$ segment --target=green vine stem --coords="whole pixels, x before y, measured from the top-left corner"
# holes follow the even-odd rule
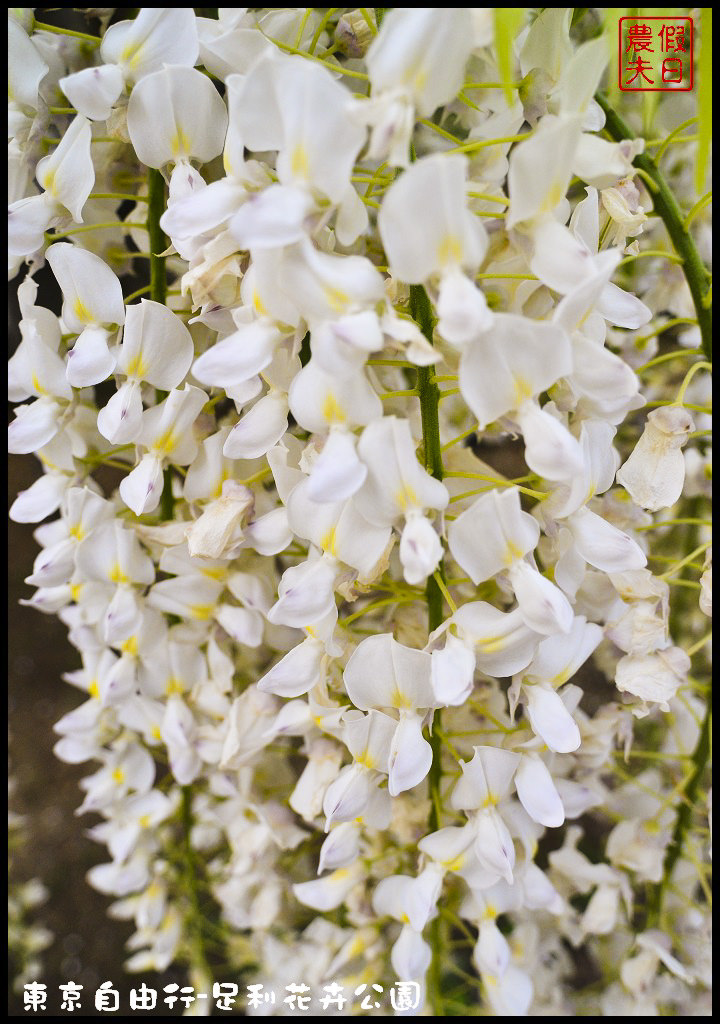
[[[203,927],[203,917],[198,886],[198,872],[195,855],[191,841],[193,822],[192,806],[193,792],[192,784],[182,787],[181,819],[183,864],[182,868],[183,882],[189,901],[188,926],[191,937],[191,953],[194,963],[212,983],[212,974],[206,954]],[[160,219],[165,210],[166,196],[165,180],[159,170],[148,169],[148,190],[147,225],[150,253],[150,278],[149,293],[152,300],[165,305],[167,298],[166,260],[162,253],[167,249],[168,241],[160,226]],[[174,511],[174,499],[172,491],[172,469],[168,466],[164,471],[163,488],[160,507],[160,521],[171,521]],[[165,393],[157,390],[156,395],[158,402],[165,398]]]
[[[168,245],[168,240],[160,226],[160,219],[165,210],[166,188],[164,179],[160,171],[155,169],[148,169],[148,195],[147,228],[149,238],[150,260],[150,288],[152,300],[165,305],[167,293],[167,284],[164,253]]]
[[[167,297],[166,259],[163,254],[168,247],[168,240],[160,226],[160,219],[165,210],[166,196],[166,187],[164,178],[159,170],[150,168],[148,172],[147,230],[149,239],[150,284],[149,289],[151,299],[165,306]],[[173,519],[174,499],[172,491],[172,470],[169,466],[164,470],[163,489],[161,497],[161,519],[165,521]],[[156,391],[156,398],[159,403],[165,396],[164,392]]]
[[[182,786],[182,796],[181,815],[183,835],[183,852],[185,879],[185,885],[190,903],[189,911],[187,916],[189,932],[192,937],[192,954],[196,964],[212,986],[213,973],[209,965],[205,949],[204,924],[204,917],[200,901],[198,866],[196,862],[196,856],[191,843],[191,835],[193,824],[193,812],[192,808],[193,790],[192,785]]]
[[[651,193],[654,210],[663,221],[673,244],[682,261],[683,269],[692,297],[701,334],[703,352],[707,361],[712,361],[712,311],[710,286],[711,282],[710,275],[702,260],[686,223],[686,219],[656,162],[645,153],[635,157],[633,164],[651,180],[656,188]],[[606,115],[606,131],[616,142],[637,137],[634,132],[619,116],[602,93],[598,92],[594,97]]]
[[[705,715],[695,749],[692,755],[692,771],[684,788],[671,841],[667,849],[664,861],[662,878],[652,889],[649,897],[646,927],[651,928],[657,926],[661,915],[664,892],[671,879],[676,864],[681,855],[686,834],[691,824],[692,815],[696,804],[698,790],[711,754],[711,728],[712,716],[710,695],[708,701]]]
[[[444,475],[439,428],[439,404],[440,392],[434,377],[434,367],[417,367],[417,393],[420,400],[425,469],[436,479],[442,480]],[[436,709],[430,742],[432,753],[432,762],[428,777],[430,808],[428,826],[432,833],[440,828],[441,784],[442,775],[440,730],[441,722],[440,711]],[[432,950],[428,989],[434,1016],[445,1016],[442,992],[442,968],[441,957],[442,947],[441,920],[439,914],[430,923],[430,943]],[[410,285],[410,312],[426,338],[432,345],[434,321],[431,304],[426,291],[421,285]],[[428,610],[428,631],[432,632],[443,622],[443,593],[435,577],[431,575],[427,580],[425,593]],[[438,569],[442,577],[443,572],[442,561]]]

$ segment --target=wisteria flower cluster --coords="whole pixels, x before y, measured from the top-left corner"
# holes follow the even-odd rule
[[[18,281],[22,341],[9,362],[10,452],[37,455],[43,472],[12,504],[12,520],[39,524],[30,605],[64,622],[78,661],[66,677],[83,699],[55,724],[59,759],[88,766],[80,811],[98,815],[90,833],[108,852],[87,880],[112,899],[111,916],[134,921],[127,970],[162,972],[184,964],[195,987],[233,980],[271,990],[416,983],[420,1015],[704,1015],[709,1013],[709,625],[710,607],[709,196],[698,199],[693,94],[664,94],[648,107],[599,93],[613,53],[598,9],[242,9],[143,8],[128,21],[105,9],[88,9],[88,32],[51,27],[29,9],[9,9],[9,276]],[[62,309],[40,305],[36,276],[46,265],[62,295]],[[292,1014],[282,998],[242,1008],[249,1014]]]

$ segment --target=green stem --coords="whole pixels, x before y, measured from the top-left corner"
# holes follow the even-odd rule
[[[633,164],[654,182],[656,189],[652,194],[653,209],[662,219],[674,246],[683,263],[683,268],[696,311],[701,334],[703,351],[707,360],[712,361],[712,309],[705,301],[710,284],[710,275],[699,254],[695,243],[684,222],[685,218],[663,175],[654,160],[644,153],[634,158]],[[606,116],[606,130],[615,141],[635,138],[634,132],[617,114],[602,93],[598,92],[595,97]]]
[[[168,247],[168,240],[160,225],[160,219],[165,211],[166,201],[166,188],[165,181],[160,171],[152,168],[148,170],[148,189],[147,226],[150,254],[150,283],[149,288],[151,300],[165,305],[167,296],[166,258],[161,255]],[[169,465],[164,471],[163,488],[160,507],[162,521],[173,520],[174,506],[174,499],[172,491],[172,470]],[[156,390],[156,398],[159,403],[165,397],[165,393]]]
[[[192,847],[191,834],[193,823],[192,800],[193,794],[192,785],[182,786],[182,801],[181,812],[183,832],[183,850],[185,885],[190,903],[190,910],[188,914],[188,928],[192,943],[194,966],[199,967],[212,986],[213,975],[206,955],[204,929],[204,916],[200,901],[199,880],[195,852]]]
[[[165,256],[159,255],[167,249],[168,243],[167,238],[160,226],[160,219],[165,210],[165,182],[159,170],[149,169],[148,174],[148,202],[147,229],[149,238],[150,260],[150,273],[151,299],[165,305],[167,290],[167,284],[165,266]]]
[[[652,888],[648,903],[647,928],[652,928],[659,922],[665,888],[669,884],[675,867],[682,853],[685,837],[690,825],[699,787],[710,756],[711,746],[711,725],[712,713],[709,701],[700,733],[692,758],[693,770],[684,789],[684,798],[679,808],[672,838],[667,850],[664,862],[662,879]]]
[[[425,469],[437,479],[442,481],[444,473],[439,428],[439,406],[440,392],[435,382],[433,367],[417,367],[417,393],[420,400]],[[441,718],[439,710],[435,714],[433,731],[430,738],[432,762],[428,776],[430,807],[428,825],[431,833],[440,828],[441,787],[442,773],[440,728]],[[430,945],[432,949],[432,961],[429,969],[428,988],[430,1001],[435,1016],[445,1016],[442,992],[442,967],[441,956],[442,946],[441,919],[439,915],[430,923]],[[411,285],[410,290],[410,312],[429,342],[433,345],[433,316],[431,304],[425,289],[419,285]],[[443,621],[443,593],[434,575],[428,578],[425,591],[428,610],[428,629],[431,634]],[[442,579],[443,569],[441,561],[438,571]]]

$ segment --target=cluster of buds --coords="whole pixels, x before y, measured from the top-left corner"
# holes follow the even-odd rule
[[[668,322],[688,317],[687,284],[662,294],[665,240],[633,162],[644,141],[604,138],[605,112],[594,98],[609,59],[606,38],[570,39],[570,9],[546,8],[526,19],[505,55],[503,9],[220,9],[216,19],[185,9],[143,9],[130,21],[100,10],[101,36],[49,30],[26,9],[10,9],[9,277],[19,275],[20,343],[10,362],[10,452],[37,455],[43,474],[14,500],[11,519],[39,524],[30,605],[64,622],[80,665],[66,675],[84,700],[56,723],[58,758],[91,765],[80,810],[101,816],[90,832],[110,856],[88,874],[91,885],[114,898],[111,914],[135,921],[128,969],[164,971],[178,961],[206,985],[229,968],[269,987],[402,981],[420,985],[420,1013],[443,1016],[452,1002],[500,1016],[586,1013],[585,981],[604,979],[591,1014],[694,1013],[710,981],[705,943],[707,842],[676,813],[673,768],[692,758],[699,801],[706,725],[702,685],[710,567],[700,581],[685,577],[709,549],[704,514],[709,456],[704,370],[691,345],[644,367]],[[40,305],[42,273],[62,291],[62,310]],[[518,65],[524,87],[502,82],[507,56]],[[632,262],[647,237],[655,261]],[[579,962],[593,963],[593,979],[577,978]]]

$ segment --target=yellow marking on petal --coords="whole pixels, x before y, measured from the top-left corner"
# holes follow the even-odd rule
[[[360,755],[355,757],[355,762],[369,769],[374,769],[376,765],[374,760],[370,754],[368,748],[365,748]]]
[[[419,502],[417,496],[412,488],[405,484],[402,484],[395,494],[393,498],[402,511],[406,511],[409,507],[414,508],[419,506]]]
[[[130,68],[135,68],[139,62],[142,51],[145,44],[145,39],[141,42],[131,42],[127,44],[121,52],[119,62],[128,64]]]
[[[254,307],[258,314],[263,315],[267,315],[267,310],[258,293],[254,288],[252,298],[252,303]]]
[[[93,323],[95,319],[92,313],[78,296],[73,303],[73,311],[77,319],[85,323]]]
[[[71,584],[70,588],[71,598],[75,603],[79,602],[82,591],[84,584],[80,583]]]
[[[335,527],[333,527],[321,538],[321,546],[324,551],[334,556],[336,552],[335,545]]]
[[[209,568],[202,568],[201,573],[207,577],[216,581],[222,582],[226,577],[228,571],[226,567],[211,567]]]
[[[343,313],[351,301],[350,296],[345,292],[338,288],[328,285],[323,285],[323,292],[328,303],[333,311],[339,313]]]
[[[174,428],[170,428],[156,439],[152,446],[152,450],[157,453],[167,455],[171,453],[177,444],[179,439],[175,433]]]
[[[547,193],[542,208],[542,212],[552,212],[565,197],[565,185],[563,181],[557,181],[552,184]]]
[[[231,478],[231,470],[225,465],[221,470],[219,481],[213,493],[213,497],[218,498],[222,497],[222,489],[224,482]]]
[[[523,551],[509,539],[506,543],[506,548],[504,556],[504,564],[509,567],[515,561],[523,557]]]
[[[171,146],[174,157],[189,155],[191,147],[190,141],[182,128],[179,128],[171,140]]]
[[[125,372],[128,377],[143,378],[147,368],[147,366],[142,357],[142,353],[138,353],[131,358],[126,367]]]
[[[193,617],[200,620],[206,620],[211,617],[214,609],[214,605],[202,605],[198,604],[190,606],[190,612]]]
[[[462,240],[456,235],[449,233],[443,237],[438,245],[437,252],[437,260],[440,266],[454,265],[462,263],[463,251]]]
[[[115,562],[112,566],[109,575],[109,581],[117,584],[128,583],[129,579],[120,566],[118,562]]]
[[[572,666],[568,665],[551,680],[552,685],[557,687],[562,685],[568,681],[572,677],[573,673],[571,670]]]
[[[122,783],[125,779],[125,773],[121,768],[117,767],[112,772],[112,780],[118,783]]]
[[[476,643],[482,647],[484,653],[495,653],[503,650],[507,645],[507,636],[492,636],[477,639]]]
[[[46,395],[47,393],[46,389],[41,385],[37,376],[34,372],[32,375],[32,385],[35,391],[40,395]]]
[[[97,699],[100,695],[99,685],[97,679],[92,679],[88,687],[88,694],[92,697]]]
[[[465,865],[466,857],[464,853],[449,861],[443,862],[446,869],[450,871],[458,871]]]
[[[138,650],[138,640],[137,635],[132,635],[123,642],[120,647],[121,651],[132,656],[137,656]]]
[[[292,152],[291,161],[291,171],[294,176],[307,178],[309,167],[308,154],[303,144],[298,144]]]
[[[393,692],[391,706],[399,710],[405,710],[403,709],[414,710],[415,708],[414,702],[408,697],[403,694],[397,689]]]
[[[150,826],[151,822],[151,816],[148,814],[143,814],[138,821],[138,823],[141,827],[146,828]]]
[[[322,407],[322,414],[324,418],[329,424],[338,423],[344,423],[346,419],[346,415],[344,411],[337,401],[332,392],[328,392],[324,400]]]
[[[533,389],[529,380],[521,375],[513,375],[513,381],[515,396],[515,408],[519,408],[524,402],[533,397]]]
[[[151,730],[151,736],[155,739],[159,741],[162,739],[160,728],[156,725],[154,725]]]
[[[82,525],[79,523],[74,526],[70,528],[69,532],[72,537],[79,541],[83,539],[85,535],[85,531],[83,530]]]
[[[184,687],[182,681],[176,677],[172,676],[168,680],[165,687],[165,692],[168,697],[174,694],[182,694],[184,691]]]
[[[42,180],[38,179],[43,189],[53,195],[57,194],[56,193],[55,185],[56,169],[48,169],[43,175]]]

